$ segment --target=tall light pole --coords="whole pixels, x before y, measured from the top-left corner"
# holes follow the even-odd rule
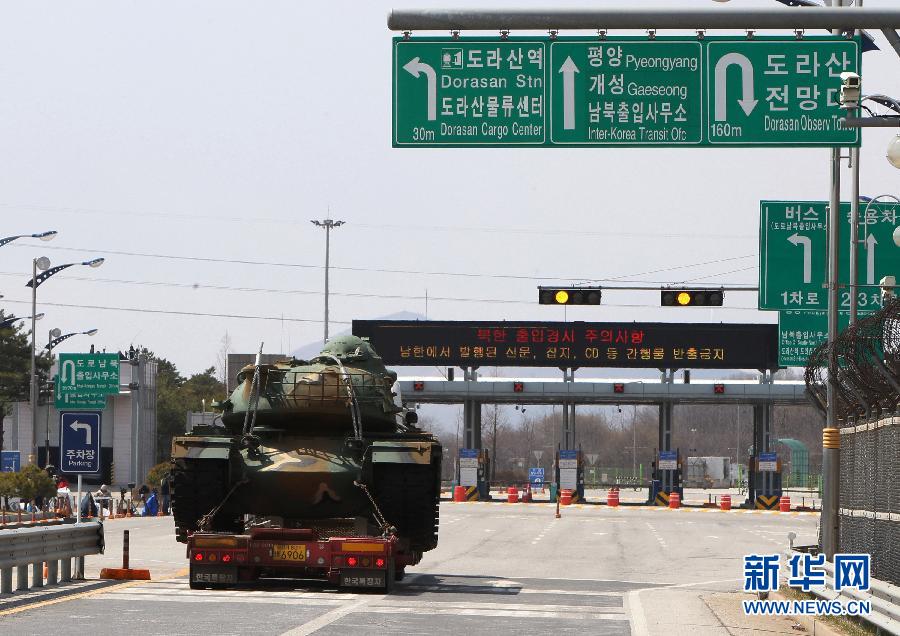
[[[55,328],[48,331],[48,344],[44,347],[48,353],[48,357],[52,360],[52,352],[53,348],[68,338],[78,335],[84,335],[93,336],[99,331],[96,328],[81,332],[74,332],[67,334],[61,335],[61,329]],[[50,434],[50,426],[49,421],[50,407],[48,402],[47,409],[45,428],[46,435],[45,440],[45,458],[44,467],[49,466]]]
[[[329,280],[330,258],[330,231],[346,223],[341,220],[334,220],[327,218],[322,221],[316,220],[310,220],[315,226],[324,228],[326,233],[325,271],[325,288],[324,311],[324,342],[327,342],[329,334]]]
[[[36,462],[37,456],[36,411],[37,405],[36,372],[36,348],[35,339],[36,291],[39,286],[53,275],[71,266],[82,265],[96,268],[103,264],[105,259],[98,258],[78,263],[70,263],[51,267],[50,260],[46,257],[33,258],[33,277],[25,285],[31,288],[32,294],[31,357],[30,392],[30,399],[32,430],[32,449]],[[41,273],[37,274],[40,268]]]

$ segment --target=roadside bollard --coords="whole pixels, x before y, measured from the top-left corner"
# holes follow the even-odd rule
[[[790,497],[783,495],[780,500],[779,508],[780,512],[790,512],[791,506]]]
[[[680,495],[678,492],[671,492],[669,500],[669,509],[676,509],[680,508],[681,504]]]
[[[458,485],[454,487],[453,502],[464,502],[466,499],[466,490],[464,486]]]
[[[146,569],[131,569],[129,565],[130,548],[129,543],[130,530],[123,530],[123,566],[121,569],[111,568],[103,568],[100,573],[100,579],[127,580],[151,580],[150,572]]]
[[[722,495],[720,501],[720,509],[724,511],[729,511],[732,505],[731,496],[729,495]]]
[[[607,497],[607,505],[613,507],[619,506],[619,491],[615,489],[609,489]]]
[[[508,503],[518,503],[518,491],[517,487],[513,486],[509,486],[507,489],[507,499]]]

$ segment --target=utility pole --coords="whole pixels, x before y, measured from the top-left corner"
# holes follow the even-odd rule
[[[329,217],[321,221],[317,220],[310,220],[315,226],[324,228],[326,233],[325,272],[325,288],[324,311],[324,342],[327,342],[329,335],[329,280],[330,258],[330,231],[346,223],[341,220],[334,220]]]

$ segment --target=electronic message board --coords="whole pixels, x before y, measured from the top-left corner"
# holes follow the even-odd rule
[[[625,368],[778,369],[778,327],[774,324],[670,323],[604,322],[443,321],[382,321],[354,320],[353,335],[367,338],[388,366],[455,366],[468,367],[491,366],[550,367],[568,368],[593,367]]]

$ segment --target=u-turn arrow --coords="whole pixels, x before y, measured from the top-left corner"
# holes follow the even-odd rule
[[[759,101],[754,98],[754,83],[752,62],[744,55],[740,53],[733,52],[723,55],[717,62],[715,68],[715,121],[727,121],[727,71],[730,65],[736,64],[740,67],[742,78],[742,99],[737,100],[745,114],[749,116]]]

